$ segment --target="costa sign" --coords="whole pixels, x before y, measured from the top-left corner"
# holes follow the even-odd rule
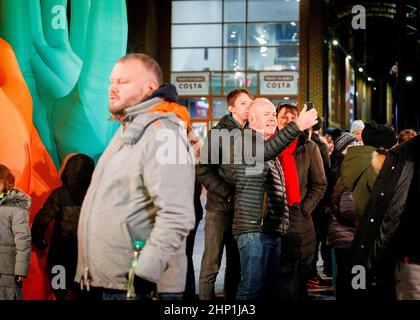
[[[183,96],[194,95],[209,95],[209,73],[172,73],[171,78],[171,83],[176,86],[179,95],[185,95]]]
[[[260,93],[263,95],[298,95],[298,72],[260,72]]]

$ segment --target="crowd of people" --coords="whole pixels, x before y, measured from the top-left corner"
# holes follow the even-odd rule
[[[29,228],[30,198],[15,187],[13,175],[7,167],[0,165],[0,299],[21,299],[19,289],[28,271],[32,246],[37,250],[48,250],[47,268],[49,279],[54,266],[64,266],[66,271],[66,288],[53,288],[56,300],[86,299],[126,300],[130,269],[134,268],[135,299],[196,300],[193,253],[196,232],[203,215],[200,193],[207,192],[204,220],[204,248],[199,279],[199,300],[215,300],[215,281],[221,267],[223,251],[226,251],[226,271],[224,277],[224,300],[263,300],[302,301],[308,299],[308,287],[320,279],[317,263],[321,254],[324,274],[334,276],[336,299],[420,299],[420,253],[417,238],[416,197],[420,196],[419,137],[414,130],[404,130],[397,136],[391,126],[355,120],[347,132],[338,128],[322,129],[322,121],[315,108],[299,108],[292,104],[273,105],[269,99],[253,97],[246,89],[236,89],[227,95],[228,112],[208,133],[205,141],[201,141],[192,129],[188,110],[179,104],[175,87],[162,81],[162,72],[156,61],[144,54],[129,54],[117,62],[110,76],[109,109],[113,121],[119,121],[121,125],[96,165],[88,155],[73,153],[64,159],[59,173],[63,186],[53,191]],[[359,290],[352,287],[352,267],[363,266],[367,271],[366,288]],[[138,240],[145,244],[132,264]],[[52,238],[47,240],[46,231],[54,220]]]

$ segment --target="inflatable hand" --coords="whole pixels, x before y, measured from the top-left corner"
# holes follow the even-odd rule
[[[32,122],[32,99],[21,72],[13,50],[7,42],[0,38],[0,158],[0,162],[10,168],[16,179],[16,186],[31,196],[32,202],[30,213],[30,224],[32,222],[34,215],[41,207],[52,190],[60,186],[60,181],[57,171]],[[28,276],[24,283],[23,289],[24,299],[45,299],[49,297],[50,287],[46,276],[45,263],[45,253],[39,256],[36,252],[32,252]]]
[[[67,0],[45,0],[41,1],[25,0],[0,0],[0,35],[11,44],[17,56],[21,69],[34,101],[33,119],[42,139],[57,167],[66,155],[73,152],[85,153],[96,160],[107,145],[118,125],[108,121],[109,115],[107,99],[109,76],[115,62],[126,53],[127,35],[127,20],[125,0],[71,0],[70,40],[67,19]]]

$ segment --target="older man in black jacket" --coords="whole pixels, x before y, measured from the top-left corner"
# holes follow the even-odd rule
[[[275,106],[268,99],[258,98],[252,102],[249,114],[249,129],[239,130],[231,137],[231,154],[230,163],[221,166],[230,166],[226,171],[228,181],[235,186],[234,205],[233,233],[238,246],[241,264],[241,277],[236,298],[240,300],[246,300],[262,298],[277,298],[281,250],[280,234],[287,232],[288,224],[288,211],[285,201],[284,175],[276,157],[283,150],[305,130],[313,126],[316,122],[317,115],[315,110],[306,111],[305,107],[298,118],[283,129],[276,133],[277,120]]]

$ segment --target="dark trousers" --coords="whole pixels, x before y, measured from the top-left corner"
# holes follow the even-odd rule
[[[352,279],[351,268],[350,254],[350,250],[346,249],[342,249],[334,248],[335,253],[337,268],[336,291],[336,299],[345,301],[351,299],[353,294],[353,290],[351,284]]]
[[[310,278],[312,269],[312,264],[311,266],[312,259],[308,259],[292,263],[282,263],[280,279],[279,283],[280,291],[279,295],[281,301],[303,301],[308,300],[308,294],[307,283]]]
[[[318,272],[316,264],[318,260],[318,251],[320,250],[321,255],[324,265],[324,272],[327,276],[331,276],[332,272],[332,262],[331,249],[326,243],[327,238],[328,220],[329,219],[323,211],[317,209],[312,215],[313,222],[316,235],[316,243],[314,255],[314,258],[312,262],[312,269],[310,274],[310,278],[314,277]]]
[[[220,267],[222,259],[224,247],[226,247],[226,266],[224,286],[224,298],[232,301],[235,297],[237,288],[240,278],[240,262],[238,250],[236,243],[232,235],[232,220],[215,213],[207,212],[205,216],[205,246],[201,264],[199,284],[199,296],[200,300],[211,300],[215,298],[215,283]]]
[[[199,224],[201,220],[197,220],[194,229],[190,231],[190,233],[187,238],[186,243],[187,266],[187,270],[186,285],[183,300],[191,301],[196,299],[195,273],[193,261],[193,252],[195,241],[196,234]]]

